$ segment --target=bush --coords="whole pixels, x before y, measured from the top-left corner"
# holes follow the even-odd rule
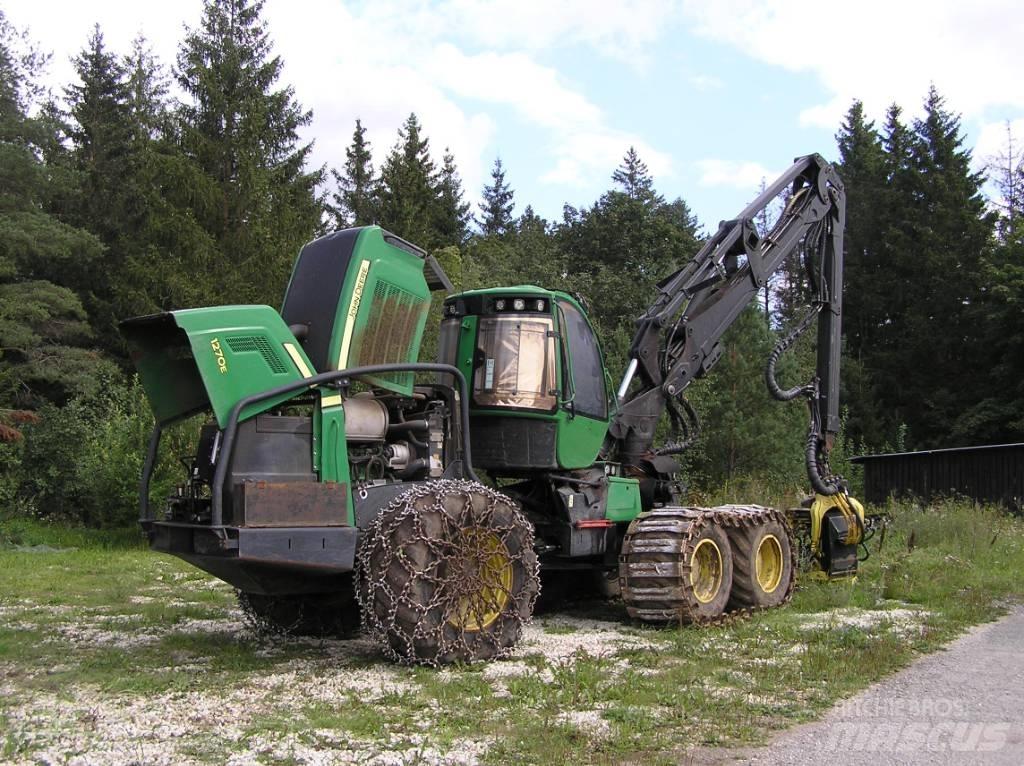
[[[144,391],[136,378],[127,384],[112,377],[105,381],[96,395],[76,398],[61,408],[49,404],[39,411],[40,422],[26,428],[18,491],[33,516],[54,521],[78,523],[91,527],[121,527],[134,524],[138,517],[138,486],[153,419]],[[153,502],[158,505],[182,472],[176,456],[190,451],[190,430],[170,429],[164,439],[161,457],[151,486]]]

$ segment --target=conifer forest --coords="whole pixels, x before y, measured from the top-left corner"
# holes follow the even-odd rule
[[[410,112],[385,155],[372,151],[363,122],[355,120],[347,150],[328,167],[314,167],[300,132],[312,119],[283,75],[259,0],[210,0],[179,42],[176,62],[159,61],[141,37],[128,51],[109,48],[99,25],[74,56],[75,79],[54,93],[40,80],[48,55],[0,14],[0,511],[97,526],[125,525],[135,519],[137,480],[152,419],[116,325],[125,318],[178,308],[249,303],[279,306],[296,255],[304,243],[334,229],[375,223],[434,254],[459,290],[506,284],[535,284],[577,292],[586,302],[614,376],[621,374],[637,318],[651,301],[658,281],[694,255],[718,222],[698,221],[686,200],[665,198],[637,150],[623,145],[621,165],[608,168],[608,190],[587,206],[565,206],[559,218],[546,221],[511,185],[499,156],[483,189],[465,188],[455,154],[430,140],[431,127]],[[835,463],[858,453],[1024,442],[1024,167],[1021,150],[1009,133],[1001,158],[973,158],[955,107],[933,86],[918,104],[893,104],[882,121],[871,121],[859,100],[851,103],[830,147],[807,147],[835,163],[847,191],[842,378],[843,429]],[[693,386],[691,399],[704,425],[700,441],[686,454],[688,482],[695,492],[741,481],[780,489],[801,484],[806,411],[771,401],[762,372],[771,348],[803,313],[807,301],[798,263],[775,275],[726,338],[724,356],[710,376]],[[809,342],[790,353],[780,377],[805,378],[815,362]],[[157,481],[175,474],[170,463],[158,470]],[[425,342],[424,357],[436,353],[436,337]],[[437,308],[427,328],[436,336]]]

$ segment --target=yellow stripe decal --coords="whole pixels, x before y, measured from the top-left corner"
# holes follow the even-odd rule
[[[326,408],[340,406],[342,403],[342,399],[341,395],[336,393],[337,394],[321,395],[321,407]]]
[[[370,260],[363,260],[360,264],[353,292],[347,312],[344,331],[338,359],[337,369],[345,369],[347,365],[352,335],[354,329],[355,319],[359,309],[366,282],[368,272],[370,265]]]
[[[290,343],[284,343],[283,346],[297,368],[304,378],[308,378],[312,377],[312,372],[296,347]]]

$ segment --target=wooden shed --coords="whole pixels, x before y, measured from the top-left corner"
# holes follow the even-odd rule
[[[852,458],[852,462],[864,466],[865,500],[870,503],[884,503],[890,495],[901,497],[913,496],[925,500],[957,494],[982,502],[1000,503],[1019,513],[1024,505],[1024,443],[1015,443],[912,452],[865,455]]]

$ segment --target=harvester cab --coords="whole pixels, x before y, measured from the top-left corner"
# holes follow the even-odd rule
[[[471,291],[449,297],[444,304],[439,343],[439,361],[457,366],[471,383],[470,413],[475,465],[507,475],[514,472],[588,468],[594,465],[608,429],[613,393],[597,337],[579,303],[567,293],[526,286]]]

